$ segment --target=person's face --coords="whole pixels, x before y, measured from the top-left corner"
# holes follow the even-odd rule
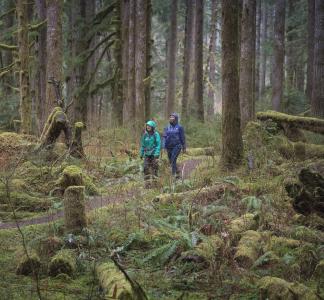
[[[175,123],[175,116],[171,115],[169,118],[170,123]]]
[[[150,132],[152,131],[152,127],[148,125],[146,125],[146,129],[149,133]]]

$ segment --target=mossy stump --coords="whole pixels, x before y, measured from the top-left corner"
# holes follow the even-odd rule
[[[135,300],[133,299],[142,300],[139,296],[137,296],[132,287],[130,283],[126,280],[125,276],[121,271],[117,269],[113,262],[109,262],[99,265],[96,269],[96,274],[100,285],[104,291],[105,299]]]
[[[73,165],[69,165],[71,166],[68,166],[64,169],[60,178],[58,182],[58,185],[64,190],[70,186],[82,186],[84,185],[83,174],[82,169],[77,166]]]
[[[260,245],[262,237],[260,233],[252,230],[248,230],[242,234],[242,236],[238,244],[236,252],[234,258],[238,264],[242,267],[246,268],[250,268],[254,263],[256,261],[260,254],[261,249]]]
[[[82,131],[84,128],[84,124],[81,122],[76,122],[74,126],[74,132],[72,144],[71,143],[70,155],[76,158],[81,158],[85,157],[85,154],[82,143]]]
[[[41,142],[39,149],[48,148],[52,148],[62,132],[64,132],[65,138],[65,142],[68,148],[70,147],[72,138],[71,127],[66,114],[64,112],[61,107],[55,107],[52,111],[46,122],[42,133],[40,138]]]
[[[68,249],[64,249],[57,252],[58,253],[54,256],[53,256],[49,264],[49,275],[52,276],[56,276],[60,274],[66,274],[70,276],[71,276],[75,273],[76,269],[76,256],[73,250]]]
[[[64,197],[64,217],[65,231],[69,233],[78,233],[82,231],[87,225],[86,215],[85,210],[85,200],[84,196],[85,186],[70,186],[65,190]]]
[[[28,250],[28,255],[26,255],[25,250],[21,249],[17,251],[17,255],[16,255],[19,260],[18,263],[16,270],[16,274],[19,275],[35,275],[38,273],[41,266],[41,262],[39,257],[36,252],[36,251],[32,250]]]

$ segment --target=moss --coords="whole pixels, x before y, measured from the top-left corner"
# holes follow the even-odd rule
[[[300,241],[283,237],[272,236],[270,239],[269,245],[265,248],[267,248],[267,250],[272,251],[276,254],[280,256],[282,256],[288,252],[289,250],[294,249],[300,246],[301,245]]]
[[[278,147],[279,151],[280,154],[287,159],[291,159],[295,158],[301,160],[319,158],[324,158],[324,147],[323,145],[319,145],[300,142],[292,143],[294,142],[284,142]]]
[[[97,276],[100,285],[104,291],[105,295],[105,299],[116,299],[131,300],[136,299],[133,292],[132,288],[130,284],[126,279],[123,273],[116,268],[112,262],[108,262],[97,266],[96,271]]]
[[[65,230],[69,233],[76,233],[81,232],[83,228],[87,227],[87,221],[85,211],[84,193],[85,187],[83,186],[70,186],[65,190],[64,197],[64,218]]]
[[[49,264],[49,275],[52,276],[56,276],[61,273],[62,273],[66,274],[70,276],[74,274],[76,270],[76,258],[75,254],[73,250],[67,249],[63,249],[58,252],[51,260]]]
[[[191,148],[187,149],[187,150],[186,154],[190,156],[213,156],[217,153],[215,153],[215,149],[211,147],[207,147],[209,148]]]
[[[39,257],[36,252],[36,251],[28,249],[28,251],[27,249],[28,255],[27,256],[24,250],[25,249],[19,249],[16,253],[16,255],[18,259],[18,264],[16,270],[16,274],[19,275],[26,275],[37,274],[41,266],[41,262]]]
[[[257,259],[259,257],[261,249],[261,241],[262,237],[260,233],[257,232],[252,230],[248,230],[242,234],[242,236],[238,244],[236,252],[234,256],[234,258],[238,263],[241,267],[247,268],[251,267]]]
[[[198,255],[203,257],[208,261],[210,261],[216,257],[216,256],[221,255],[221,250],[224,246],[224,243],[220,237],[216,235],[212,235],[207,238],[195,248],[196,251]]]
[[[322,259],[316,266],[314,273],[314,277],[317,279],[321,280],[323,283],[324,279],[324,259]]]
[[[242,215],[242,216],[231,221],[228,227],[229,232],[234,236],[242,233],[248,230],[252,230],[257,228],[258,224],[256,219],[256,215],[251,213],[249,213]]]
[[[315,243],[324,243],[324,232],[314,229],[304,226],[296,226],[292,231],[291,233],[292,237],[304,242]]]
[[[274,300],[278,299],[293,300],[297,299],[302,300],[319,300],[315,293],[302,284],[296,283],[291,283],[284,280],[280,278],[267,276],[260,279],[258,283],[259,288],[260,292],[260,299],[265,300],[265,299]]]
[[[83,122],[77,122],[74,124],[75,128],[83,128],[84,126]]]
[[[57,253],[63,246],[63,241],[57,237],[53,236],[49,236],[38,241],[37,250],[38,254],[42,257],[46,258],[51,257]]]

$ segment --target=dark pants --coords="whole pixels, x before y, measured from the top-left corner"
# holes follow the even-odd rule
[[[176,145],[175,147],[171,148],[167,148],[167,152],[169,161],[172,168],[172,175],[176,175],[178,171],[177,166],[177,159],[181,151],[182,147],[181,145]]]
[[[158,175],[158,161],[156,158],[152,157],[145,157],[144,160],[144,180],[149,180],[152,174],[154,180]]]

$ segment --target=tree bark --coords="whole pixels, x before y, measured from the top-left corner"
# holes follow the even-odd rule
[[[239,34],[238,30],[239,10],[239,0],[234,0],[230,1],[226,0],[222,0],[222,116],[222,143],[221,164],[224,169],[233,169],[241,162],[243,150],[243,146],[241,130],[240,117],[239,86],[239,72],[238,68],[239,58]]]
[[[182,104],[182,114],[183,118],[188,118],[188,106],[190,75],[190,67],[192,52],[193,27],[193,2],[190,0],[186,0],[186,13],[185,36],[184,45],[183,68],[183,81]]]
[[[306,93],[309,104],[311,104],[312,92],[313,77],[314,59],[314,43],[315,21],[315,0],[308,0],[308,28],[307,26],[308,32],[308,44],[307,71],[307,80]]]
[[[241,44],[240,67],[240,84],[239,93],[240,97],[241,117],[241,125],[243,129],[249,120],[254,119],[255,108],[255,52],[256,30],[256,0],[244,0],[242,10],[241,33]]]
[[[216,72],[215,55],[216,49],[217,27],[217,0],[212,0],[211,7],[211,17],[210,30],[209,53],[207,65],[208,69],[208,91],[207,112],[207,116],[209,120],[211,119],[214,114],[215,96],[215,92],[214,92],[216,80]]]
[[[266,0],[262,0],[263,6],[262,14],[261,27],[261,45],[260,72],[260,95],[263,96],[265,92],[266,75],[267,67],[267,49],[266,44],[268,36],[268,7],[267,2]]]
[[[136,14],[135,21],[136,19],[135,34],[135,90],[136,88],[135,97],[135,117],[137,128],[140,131],[145,123],[145,89],[144,82],[146,75],[146,52],[147,48],[146,45],[147,41],[146,32],[147,34],[146,28],[147,0],[136,0]]]
[[[32,102],[30,94],[29,61],[29,50],[28,27],[28,4],[27,0],[17,0],[17,5],[16,7],[18,23],[18,38],[19,60],[20,61],[19,66],[20,66],[19,71],[20,95],[20,104],[21,126],[21,132],[26,134],[30,134],[32,129]]]
[[[46,73],[47,71],[46,80],[53,78],[58,81],[62,81],[62,74],[63,52],[62,19],[61,21],[62,13],[62,0],[47,0],[47,64]],[[56,106],[55,99],[55,92],[53,87],[47,83],[46,92],[46,116]]]
[[[286,55],[286,84],[288,89],[290,90],[294,88],[295,87],[296,75],[295,71],[296,63],[296,59],[295,55],[296,49],[295,41],[297,37],[296,34],[296,30],[294,25],[293,18],[295,14],[295,1],[293,0],[288,0],[288,6],[287,8],[288,12],[287,27],[287,31],[286,35],[287,41],[286,50],[287,48]]]
[[[146,68],[145,89],[145,119],[147,120],[151,118],[151,75],[152,65],[151,67],[152,49],[153,41],[151,36],[152,26],[152,5],[151,0],[147,0],[146,26],[146,40],[147,38],[146,46]]]
[[[255,101],[258,101],[260,98],[260,68],[261,48],[261,17],[262,19],[261,6],[262,0],[256,0],[256,4],[257,8],[256,13],[256,44],[255,73]]]
[[[286,5],[285,0],[276,0],[275,5],[274,35],[274,49],[272,69],[272,108],[276,111],[280,111],[283,93],[284,71],[283,67],[284,63],[285,49],[285,11]]]
[[[167,82],[166,105],[166,117],[170,116],[170,113],[174,111],[175,102],[176,84],[176,64],[177,42],[177,16],[178,0],[171,0],[171,7],[170,22],[167,55],[168,59],[167,64],[168,75],[167,76]]]
[[[315,0],[315,21],[314,44],[314,60],[313,77],[312,92],[311,111],[314,116],[324,117],[324,2],[320,0]]]
[[[36,45],[37,60],[36,83],[36,107],[37,115],[39,122],[39,128],[43,128],[45,120],[45,114],[46,92],[47,81],[46,78],[46,69],[47,55],[46,48],[47,48],[46,44],[46,40],[47,30],[45,25],[44,27],[40,28],[38,37]],[[47,19],[46,12],[46,0],[36,0],[36,9],[38,18],[40,22],[41,22]]]

